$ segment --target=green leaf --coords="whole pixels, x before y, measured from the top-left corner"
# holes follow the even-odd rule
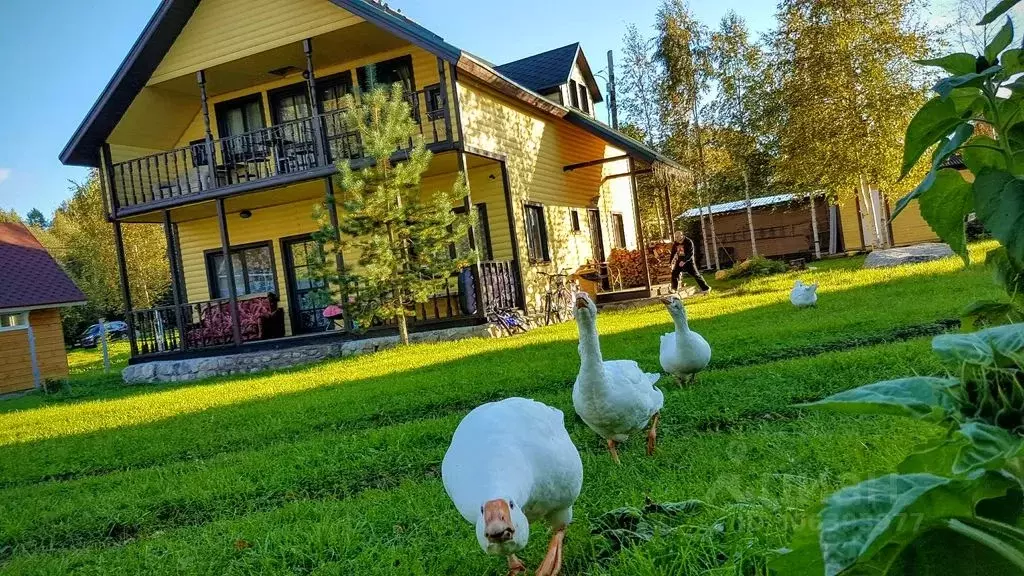
[[[1012,19],[1008,17],[1006,22],[985,48],[984,53],[986,59],[990,62],[995,62],[999,56],[1007,47],[1013,39],[1013,26]]]
[[[955,103],[951,100],[937,97],[930,100],[918,111],[910,122],[906,131],[904,154],[901,173],[901,178],[906,176],[924,153],[933,145],[941,140],[951,133],[961,124],[966,122],[958,115]]]
[[[933,186],[937,177],[937,171],[931,170],[917,187],[897,202],[891,216],[890,221],[895,219],[913,200],[919,197]]]
[[[914,448],[914,452],[907,456],[897,467],[897,471],[902,474],[921,473],[928,473],[949,476],[961,447],[968,442],[963,436],[942,436]]]
[[[997,356],[1001,356],[1019,365],[1024,366],[1024,324],[1018,323],[993,327],[976,333],[978,338],[987,343]],[[1010,363],[996,362],[1001,365],[1007,365]]]
[[[999,248],[988,253],[986,259],[986,265],[990,266],[993,270],[995,282],[1004,289],[1012,299],[1019,300],[1024,296],[1024,266],[1010,258],[1005,248]]]
[[[1024,182],[1006,172],[993,169],[984,169],[977,176],[973,186],[976,214],[993,236],[1001,242],[1006,249],[1009,256],[1017,262],[1024,262]]]
[[[975,72],[976,70],[976,56],[968,53],[953,53],[940,58],[914,61],[918,64],[926,66],[932,66],[941,68],[953,75],[957,76]]]
[[[932,350],[947,367],[958,372],[965,364],[973,366],[991,367],[996,365],[994,354],[990,346],[975,333],[970,334],[946,334],[935,337],[932,342]]]
[[[1022,0],[1001,0],[995,7],[986,14],[977,24],[981,26],[989,24],[1008,11]]]
[[[960,427],[958,434],[963,436],[967,441],[959,450],[952,469],[953,473],[957,475],[967,474],[977,470],[995,470],[1001,468],[1007,460],[1017,456],[1024,447],[1024,439],[1014,435],[999,427],[977,422],[969,422]]]
[[[965,219],[973,210],[973,198],[971,185],[965,181],[958,171],[951,169],[938,170],[934,184],[919,197],[921,214],[936,234],[954,250],[964,261],[965,265],[969,264],[969,252],[967,246]],[[959,127],[957,133],[965,132]],[[956,137],[950,142],[956,141]]]
[[[1024,321],[1019,307],[1012,301],[979,300],[969,304],[961,313],[963,327],[969,330],[978,330],[983,328],[1021,321]]]
[[[863,482],[835,493],[827,501],[819,516],[822,524],[820,544],[825,563],[825,576],[834,576],[862,562],[869,562],[882,551],[888,559],[894,558],[892,546],[902,549],[921,536],[929,529],[942,523],[948,518],[972,517],[977,502],[1004,494],[1016,482],[997,474],[988,473],[975,475],[961,480],[926,474],[889,475]]]
[[[989,67],[980,73],[970,73],[943,79],[936,84],[933,89],[943,99],[947,98],[955,89],[964,88],[981,88],[986,82],[997,74],[1002,71],[1002,67],[998,65]]]
[[[999,143],[987,136],[976,136],[966,147],[961,150],[961,157],[964,163],[971,172],[976,175],[986,168],[993,168],[1006,171],[1006,157],[999,149]]]
[[[1024,72],[1024,62],[1021,61],[1022,49],[1014,49],[1006,50],[1000,57],[1000,64],[1003,68],[1004,74],[1008,77],[1019,73]]]
[[[800,407],[828,409],[834,411],[858,414],[883,414],[905,416],[933,422],[943,421],[954,408],[953,399],[949,393],[949,389],[959,384],[958,380],[932,377],[910,377],[901,379],[875,383],[839,393],[817,402],[797,405]]]

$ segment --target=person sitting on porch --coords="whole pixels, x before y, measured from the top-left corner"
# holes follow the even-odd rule
[[[271,313],[261,319],[261,335],[264,340],[283,338],[285,335],[285,321],[284,310],[279,307],[279,296],[271,291],[268,295]]]
[[[672,257],[670,266],[671,272],[671,286],[673,291],[678,291],[681,278],[684,273],[688,274],[694,278],[699,286],[702,293],[707,293],[711,290],[697,268],[695,262],[695,247],[693,241],[680,230],[673,233],[673,243],[671,251]]]

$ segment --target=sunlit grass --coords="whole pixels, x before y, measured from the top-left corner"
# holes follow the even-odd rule
[[[569,392],[578,367],[575,325],[554,326],[511,339],[426,344],[280,372],[215,379],[207,382],[129,388],[102,374],[96,351],[73,351],[69,390],[54,396],[33,395],[0,404],[0,572],[14,574],[505,574],[504,562],[482,555],[468,526],[447,500],[437,474],[453,428],[465,412],[480,402],[515,395],[531,396],[565,410],[567,426],[583,457],[586,480],[567,541],[565,574],[759,574],[765,560],[784,544],[803,510],[842,485],[889,470],[916,443],[939,433],[933,427],[893,418],[861,418],[800,412],[790,406],[881,379],[940,372],[925,337],[905,338],[932,333],[974,299],[1000,296],[987,271],[976,265],[965,270],[958,259],[873,271],[860,270],[858,258],[816,263],[817,269],[755,280],[688,302],[693,327],[709,338],[715,352],[711,367],[694,385],[680,389],[667,378],[660,383],[667,393],[658,453],[649,459],[636,438],[623,448],[623,466],[614,466],[601,442],[572,413]],[[641,505],[647,496],[664,502],[700,498],[707,506],[676,531],[634,548],[613,552],[601,537],[589,534],[593,519],[610,509]],[[606,358],[632,358],[649,370],[658,370],[658,336],[671,326],[662,306],[602,313],[598,318]],[[787,300],[795,278],[821,283],[819,307],[795,311]],[[544,553],[546,532],[538,526],[523,557],[532,568]],[[972,246],[978,260],[991,243]]]

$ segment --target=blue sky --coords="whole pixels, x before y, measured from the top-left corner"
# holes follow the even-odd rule
[[[0,109],[5,112],[0,121],[0,208],[13,208],[23,215],[36,206],[48,216],[68,194],[68,180],[85,180],[85,169],[62,166],[56,157],[138,36],[160,0],[51,0],[44,2],[25,0],[0,0],[0,69],[11,84],[0,92]],[[595,71],[605,68],[605,52],[619,48],[627,22],[650,29],[659,0],[560,0],[518,0],[514,2],[493,2],[489,0],[392,0],[388,3],[456,45],[498,64],[580,40]],[[720,0],[695,2],[694,10],[704,22],[715,23],[730,7],[747,17],[754,29],[766,30],[773,24],[774,0]]]

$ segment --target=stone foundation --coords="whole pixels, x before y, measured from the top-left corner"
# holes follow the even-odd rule
[[[375,352],[396,346],[399,341],[398,335],[349,341],[303,345],[275,350],[231,354],[211,357],[147,362],[125,368],[122,372],[122,379],[127,384],[140,384],[193,381],[219,376],[260,372],[272,369],[279,369],[314,363],[327,359],[352,356]],[[489,324],[415,333],[410,334],[410,342],[430,342],[451,341],[480,337],[485,338],[497,335]]]

